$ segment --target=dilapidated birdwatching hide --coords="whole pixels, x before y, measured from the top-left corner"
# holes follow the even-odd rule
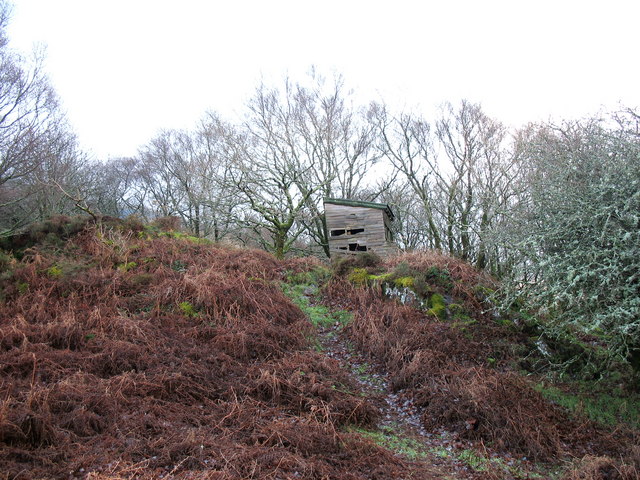
[[[393,239],[391,224],[394,218],[391,208],[386,204],[343,199],[324,198],[325,214],[330,252],[332,258],[342,255],[357,254],[363,252],[374,253],[382,257],[398,253],[398,248]]]

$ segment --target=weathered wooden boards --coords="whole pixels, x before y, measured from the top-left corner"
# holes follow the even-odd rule
[[[398,249],[392,238],[390,224],[394,216],[388,205],[369,202],[364,202],[342,199],[325,198],[324,202],[326,222],[327,226],[330,252],[332,257],[342,255],[355,254],[363,252],[369,252],[384,256],[397,253]]]

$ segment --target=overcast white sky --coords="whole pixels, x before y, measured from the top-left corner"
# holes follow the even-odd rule
[[[414,0],[363,1],[303,0],[15,0],[9,35],[14,48],[28,53],[37,42],[47,46],[46,68],[83,147],[99,158],[133,155],[162,128],[191,128],[207,109],[218,111],[229,120],[240,111],[262,76],[275,82],[288,74],[295,78],[314,65],[327,74],[337,70],[362,98],[383,99],[393,105],[431,113],[437,104],[464,98],[481,103],[487,113],[512,126],[529,121],[578,117],[597,112],[601,107],[640,106],[639,1],[507,0]]]

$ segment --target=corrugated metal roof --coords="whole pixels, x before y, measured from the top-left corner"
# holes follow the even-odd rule
[[[389,205],[384,203],[378,203],[362,201],[345,199],[330,198],[326,197],[323,199],[324,203],[329,203],[339,205],[369,208],[373,208],[383,210],[386,212],[390,220],[394,220],[394,215]]]

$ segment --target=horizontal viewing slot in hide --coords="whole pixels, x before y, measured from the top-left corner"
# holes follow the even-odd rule
[[[363,228],[353,228],[351,229],[337,229],[331,230],[330,236],[333,237],[341,236],[346,234],[347,235],[354,235],[360,233],[362,233],[366,230]]]
[[[367,251],[367,247],[363,245],[359,245],[358,243],[350,243],[348,247],[349,249],[349,251]]]

